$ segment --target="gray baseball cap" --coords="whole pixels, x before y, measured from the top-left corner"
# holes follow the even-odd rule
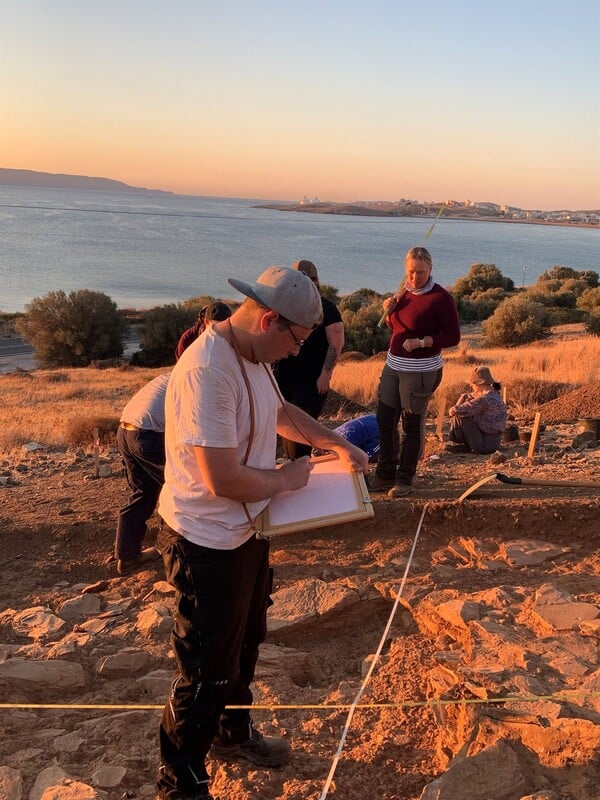
[[[251,284],[235,279],[229,278],[227,282],[238,291],[265,307],[277,312],[292,323],[305,328],[312,328],[319,323],[322,317],[322,304],[320,295],[316,286],[308,277],[298,270],[286,267],[273,266],[268,268],[260,275],[255,283]]]

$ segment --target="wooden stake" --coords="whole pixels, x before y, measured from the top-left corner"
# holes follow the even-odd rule
[[[505,405],[507,405],[507,388],[505,384],[503,387],[502,385],[502,394],[501,392],[502,399]]]
[[[94,442],[94,455],[95,473],[95,477],[99,479],[99,430],[96,426],[93,430]]]
[[[536,412],[527,456],[528,458],[532,458],[534,454],[537,441],[539,433],[541,418],[541,412]]]
[[[439,441],[443,441],[443,436],[442,431],[446,408],[447,403],[447,399],[444,394],[440,401],[438,412],[436,427],[436,436]]]

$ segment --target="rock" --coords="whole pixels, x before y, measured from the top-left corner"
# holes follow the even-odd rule
[[[170,634],[172,627],[172,619],[170,609],[163,604],[155,603],[150,607],[141,612],[138,616],[135,623],[137,629],[145,636],[149,638],[166,638]]]
[[[13,658],[0,664],[0,682],[10,685],[21,685],[43,687],[66,690],[81,689],[85,684],[85,676],[83,668],[80,664],[57,660],[39,661],[32,661],[21,658]]]
[[[101,605],[99,598],[92,594],[84,594],[66,601],[59,609],[59,614],[62,619],[69,622],[75,622],[79,620],[96,614],[100,611]]]
[[[318,580],[309,579],[298,583],[274,593],[272,597],[274,605],[269,609],[268,624],[268,629],[272,631],[287,628],[337,612],[359,601],[359,594],[338,583],[331,584]]]
[[[148,663],[150,659],[149,655],[142,651],[131,648],[126,648],[116,654],[107,656],[100,661],[97,668],[97,673],[106,678],[117,678],[126,677],[142,670]]]
[[[82,594],[93,593],[99,593],[104,591],[109,588],[109,580],[102,580],[92,584],[91,584],[82,589]]]
[[[63,628],[65,624],[64,620],[52,613],[48,608],[40,606],[35,606],[15,614],[13,621],[13,627],[17,633],[21,633],[33,639],[38,639],[50,636],[55,634]]]
[[[75,730],[74,732],[56,737],[53,742],[54,748],[58,753],[71,753],[69,754],[77,753],[81,746],[86,741]]]
[[[139,678],[136,681],[151,698],[155,698],[157,702],[163,702],[170,691],[174,676],[173,670],[155,670]]]
[[[459,757],[453,760],[445,773],[431,783],[427,785],[420,796],[420,800],[458,800],[464,798],[470,800],[513,800],[524,792],[527,787],[519,760],[514,750],[503,741],[499,742],[473,756]]]
[[[39,772],[36,778],[33,786],[29,794],[29,800],[40,800],[48,788],[55,785],[67,777],[67,773],[56,764],[55,764]]]
[[[502,543],[499,548],[500,552],[508,563],[512,566],[517,566],[538,565],[569,552],[569,548],[565,547],[557,547],[547,542],[531,539],[524,539]]]
[[[98,800],[100,796],[105,797],[106,795],[99,795],[94,788],[81,782],[68,779],[65,779],[59,783],[46,789],[39,800]]]
[[[548,628],[550,632],[555,631],[571,630],[577,628],[584,622],[594,620],[599,617],[600,612],[596,606],[590,603],[580,602],[570,602],[572,603],[548,604],[540,604],[535,606],[532,612],[539,622],[543,624]]]
[[[21,773],[7,766],[0,766],[0,797],[4,800],[22,800],[23,796],[23,783]]]
[[[112,788],[117,786],[121,783],[127,772],[126,768],[118,766],[103,766],[93,772],[92,777],[92,782],[97,786],[103,788]]]
[[[439,616],[450,624],[465,627],[467,622],[480,619],[480,604],[460,599],[456,599],[440,604],[436,609]]]

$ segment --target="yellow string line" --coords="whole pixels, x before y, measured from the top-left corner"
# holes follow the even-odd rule
[[[321,710],[326,711],[347,710],[353,707],[358,710],[402,708],[422,708],[446,706],[496,704],[509,703],[534,703],[542,701],[569,701],[576,697],[599,698],[600,692],[583,690],[567,690],[558,694],[516,696],[504,696],[485,698],[410,700],[396,702],[360,703],[355,705],[351,703],[321,704],[273,704],[227,705],[226,710],[267,710],[271,711],[290,710]],[[151,704],[82,704],[20,703],[0,703],[0,709],[52,709],[75,710],[162,710],[165,705]]]

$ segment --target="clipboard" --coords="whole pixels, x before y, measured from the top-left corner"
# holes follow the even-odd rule
[[[373,504],[369,496],[363,474],[348,470],[348,465],[340,461],[335,454],[312,459],[314,466],[306,486],[299,490],[283,492],[274,496],[256,520],[256,525],[262,536],[269,537],[314,529],[372,517],[374,516]]]

